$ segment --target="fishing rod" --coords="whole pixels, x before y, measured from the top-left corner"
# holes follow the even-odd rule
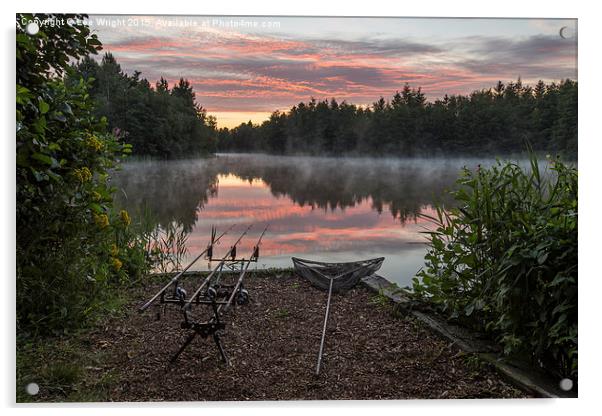
[[[204,251],[199,254],[196,258],[181,271],[175,276],[160,290],[147,302],[139,308],[139,312],[143,312],[147,309],[172,285],[177,282],[180,277],[195,263],[206,253],[212,253],[213,245],[218,243],[220,239],[230,231],[236,224],[233,224],[218,236],[216,237],[215,227],[212,228],[211,242]]]
[[[260,245],[265,234],[266,233],[269,226],[269,223],[264,229],[257,242],[253,249],[253,252],[251,256],[251,261],[257,261],[257,260],[259,256],[259,245]]]
[[[251,227],[250,225],[234,244],[226,255],[220,260],[218,264],[202,284],[181,308],[184,319],[181,325],[181,329],[191,329],[191,333],[170,360],[173,364],[197,335],[203,338],[211,337],[216,345],[223,361],[227,364],[228,358],[223,347],[220,336],[226,325],[220,318],[231,306],[235,298],[239,296],[237,303],[242,304],[248,302],[248,294],[242,287],[243,280],[251,263],[257,261],[259,253],[259,246],[268,228],[267,224],[253,248],[252,255],[247,259],[236,259],[234,255],[237,245],[247,233]],[[203,295],[202,291],[217,271],[221,274],[222,269],[229,256],[233,262],[240,264],[240,274],[235,285],[228,288],[225,293],[218,288],[211,286]],[[200,322],[194,320],[190,313],[193,302],[207,305],[211,307],[213,315],[210,319]]]
[[[256,261],[259,255],[259,246],[269,226],[269,223],[264,229],[259,238],[253,249],[253,253],[249,259],[250,260],[246,260],[246,266],[242,269],[238,280],[226,304],[222,305],[218,308],[218,313],[224,308],[225,313],[230,307],[235,296],[239,290],[241,286],[246,273],[250,265],[254,260]]]
[[[203,282],[201,285],[194,293],[186,302],[182,307],[182,309],[189,309],[192,302],[196,297],[198,297],[203,289],[215,274],[219,268],[221,273],[223,265],[232,254],[236,252],[236,246],[248,232],[252,226],[251,223],[231,247],[227,254],[220,260],[220,262],[212,271]]]
[[[264,229],[259,238],[257,242],[254,246],[251,254],[248,260],[244,258],[238,259],[235,258],[234,254],[231,254],[232,258],[226,261],[227,262],[222,265],[228,267],[231,271],[235,271],[236,264],[240,264],[242,268],[238,271],[242,270],[244,262],[257,262],[259,255],[259,246],[268,228],[269,223]],[[219,284],[222,272],[222,267],[220,270],[215,280],[212,284]]]

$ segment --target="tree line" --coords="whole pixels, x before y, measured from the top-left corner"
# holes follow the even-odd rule
[[[548,152],[575,159],[577,155],[577,82],[569,79],[547,84],[540,80],[534,87],[524,84],[519,80],[505,84],[500,81],[495,87],[476,91],[468,95],[447,95],[430,103],[420,88],[412,88],[407,84],[389,100],[382,98],[367,107],[358,106],[345,102],[339,102],[335,99],[318,101],[314,99],[294,106],[287,112],[276,111],[262,124],[243,123],[233,129],[221,128],[218,134],[218,150],[224,152],[262,152],[279,154],[336,155],[340,154],[414,156],[419,155],[482,154],[510,154],[524,151],[527,141],[535,151]]]
[[[131,76],[123,71],[113,55],[107,52],[99,62],[87,56],[77,64],[75,82],[81,77],[90,82],[90,93],[95,103],[95,116],[107,118],[109,128],[120,133],[133,147],[132,154],[166,159],[207,154],[215,152],[258,152],[275,154],[396,156],[482,154],[509,154],[523,152],[527,141],[535,151],[565,155],[569,158],[577,158],[577,82],[569,79],[556,83],[538,82],[533,88],[519,80],[505,84],[500,81],[492,88],[475,91],[467,95],[447,95],[430,103],[420,88],[414,89],[407,84],[389,100],[382,97],[370,106],[358,106],[345,101],[312,99],[295,105],[287,112],[276,111],[262,124],[244,123],[232,129],[224,128],[217,130],[215,118],[196,102],[194,89],[188,81],[182,78],[171,88],[163,77],[154,86],[136,70]]]
[[[215,118],[207,114],[206,110],[195,101],[195,93],[189,81],[182,78],[171,89],[167,81],[162,77],[153,87],[147,79],[141,77],[141,72],[135,70],[132,76],[125,73],[112,54],[106,53],[100,62],[86,56],[76,66],[77,72],[76,81],[80,76],[91,81],[90,93],[95,103],[95,114],[99,117],[106,117],[110,129],[121,133],[132,147],[135,155],[158,157],[166,159],[207,154],[215,151],[217,131]]]

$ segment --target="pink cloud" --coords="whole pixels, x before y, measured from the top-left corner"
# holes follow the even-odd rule
[[[105,44],[105,50],[113,53],[127,71],[139,70],[153,82],[162,75],[172,83],[180,77],[188,78],[195,89],[199,101],[208,111],[267,112],[290,107],[313,96],[318,99],[334,97],[363,105],[370,104],[381,96],[389,97],[406,83],[422,88],[429,99],[438,98],[445,94],[467,93],[475,89],[490,87],[498,80],[509,81],[521,76],[526,81],[541,79],[554,80],[575,75],[575,46],[552,37],[536,36],[520,40],[500,38],[473,37],[441,47],[428,42],[410,43],[404,40],[366,41],[314,40],[252,35],[214,30],[208,32],[186,33],[179,37],[166,37],[154,36],[130,39]]]

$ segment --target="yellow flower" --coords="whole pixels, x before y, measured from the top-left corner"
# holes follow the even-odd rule
[[[82,183],[89,181],[92,177],[92,173],[88,167],[81,167],[83,168],[78,168],[74,169],[73,173],[76,178]]]
[[[94,214],[94,222],[101,228],[106,228],[109,224],[109,219],[107,215],[105,214]]]
[[[114,258],[115,257],[118,255],[119,251],[119,249],[116,244],[112,244],[111,249],[111,254]]]
[[[127,226],[129,226],[131,223],[131,219],[127,211],[125,210],[121,210],[120,213],[120,217],[123,223]]]
[[[117,271],[119,271],[123,265],[123,264],[118,258],[114,257],[111,259],[113,268]]]
[[[92,195],[93,200],[98,201],[100,201],[102,198],[101,194],[95,191],[94,192],[93,190]]]
[[[95,136],[91,136],[86,139],[86,144],[92,149],[97,152],[103,149],[103,143]]]

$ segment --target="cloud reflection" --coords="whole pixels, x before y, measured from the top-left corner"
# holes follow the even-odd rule
[[[419,213],[433,214],[432,205],[437,201],[447,202],[443,196],[452,186],[459,169],[464,165],[472,166],[483,161],[416,159],[346,159],[236,155],[223,155],[212,159],[184,161],[132,162],[115,175],[112,182],[120,189],[118,203],[134,213],[143,208],[151,212],[159,224],[174,222],[189,229],[188,247],[191,257],[205,248],[213,225],[222,230],[233,224],[238,224],[216,250],[216,255],[224,254],[246,226],[253,223],[253,228],[239,246],[239,254],[248,257],[265,224],[270,224],[261,248],[261,264],[290,266],[290,256],[310,257],[324,260],[337,259],[341,261],[383,255],[387,257],[385,268],[400,270],[418,264],[416,257],[424,254],[424,236],[419,233],[430,225]]]

